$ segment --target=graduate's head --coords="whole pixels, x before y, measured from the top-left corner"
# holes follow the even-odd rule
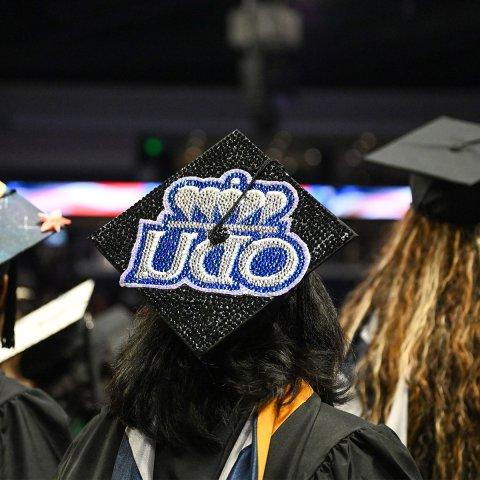
[[[120,285],[140,289],[150,304],[119,358],[111,388],[111,406],[124,420],[158,439],[181,445],[189,440],[204,444],[214,426],[238,405],[251,409],[298,386],[299,380],[304,379],[329,402],[337,398],[336,381],[343,345],[331,302],[322,285],[311,272],[355,236],[354,232],[291,178],[280,163],[266,156],[240,132],[235,130],[95,234],[93,239],[102,253],[121,271]]]
[[[395,224],[377,260],[373,265],[367,277],[353,293],[342,310],[341,318],[347,337],[352,338],[364,322],[374,314],[378,320],[378,327],[366,355],[359,366],[360,396],[366,415],[375,422],[385,422],[391,410],[400,374],[407,376],[409,387],[409,406],[408,445],[425,478],[474,478],[480,469],[476,432],[480,429],[480,354],[480,125],[441,117],[368,155],[368,160],[410,172],[412,196],[412,206],[403,219]]]
[[[343,338],[331,300],[318,276],[314,273],[305,278],[291,294],[278,299],[221,342],[206,355],[199,359],[162,320],[153,308],[147,306],[139,313],[135,327],[116,360],[112,381],[109,387],[110,408],[128,424],[139,429],[151,437],[178,447],[191,445],[208,446],[215,443],[214,429],[237,412],[248,412],[274,398],[279,398],[298,388],[300,380],[305,379],[326,402],[340,402],[345,394],[345,382],[339,374],[344,352]]]

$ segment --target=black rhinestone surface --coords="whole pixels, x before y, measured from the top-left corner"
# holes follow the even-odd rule
[[[163,191],[174,181],[184,176],[219,177],[228,170],[236,168],[245,170],[253,176],[267,158],[264,153],[239,131],[234,131],[163,183],[122,214],[99,229],[92,238],[101,253],[122,273],[127,267],[136,238],[140,219],[156,219],[163,207]],[[160,315],[198,356],[205,353],[271,302],[273,298],[250,296],[236,296],[202,292],[183,285],[175,290],[163,290],[148,288],[140,289]],[[289,182],[298,191],[299,203],[292,217],[291,231],[299,235],[309,248],[311,259],[309,271],[314,269],[356,235],[352,230],[319,203],[292,178],[277,161],[267,166],[259,179]]]

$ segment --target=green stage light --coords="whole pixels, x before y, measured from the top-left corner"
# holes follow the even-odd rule
[[[164,144],[162,139],[155,137],[149,137],[144,140],[143,145],[143,150],[146,155],[150,157],[157,157],[163,152],[164,148]]]

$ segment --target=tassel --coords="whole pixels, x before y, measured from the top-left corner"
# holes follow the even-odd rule
[[[1,341],[2,347],[11,348],[15,347],[14,331],[16,316],[16,311],[17,301],[16,297],[17,275],[16,276],[17,271],[16,266],[14,261],[11,261],[8,271],[8,284],[4,312],[4,321],[1,336]]]

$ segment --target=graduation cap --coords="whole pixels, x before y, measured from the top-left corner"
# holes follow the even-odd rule
[[[370,162],[404,170],[410,173],[410,184],[412,192],[412,205],[416,211],[433,220],[457,224],[480,224],[480,125],[447,117],[441,117],[366,155],[365,159]]]
[[[356,235],[352,230],[331,213],[290,177],[281,164],[269,158],[239,131],[234,131],[148,194],[125,212],[102,227],[92,238],[102,254],[121,272],[120,285],[140,289],[162,318],[198,356],[204,354],[279,296],[291,291],[304,277]]]
[[[94,280],[86,280],[72,289],[22,318],[17,321],[15,325],[15,334],[16,344],[14,349],[0,349],[0,363],[26,350],[57,333],[83,318],[89,303],[94,287]]]
[[[62,217],[60,212],[54,212],[50,215],[45,214],[20,195],[14,190],[7,190],[6,186],[0,182],[0,284],[3,283],[3,276],[8,273],[8,283],[4,310],[0,315],[4,312],[4,320],[1,335],[2,346],[10,348],[14,346],[14,326],[16,314],[16,269],[15,260],[17,256],[44,240],[54,232],[59,230],[64,225],[68,225],[70,221]]]

